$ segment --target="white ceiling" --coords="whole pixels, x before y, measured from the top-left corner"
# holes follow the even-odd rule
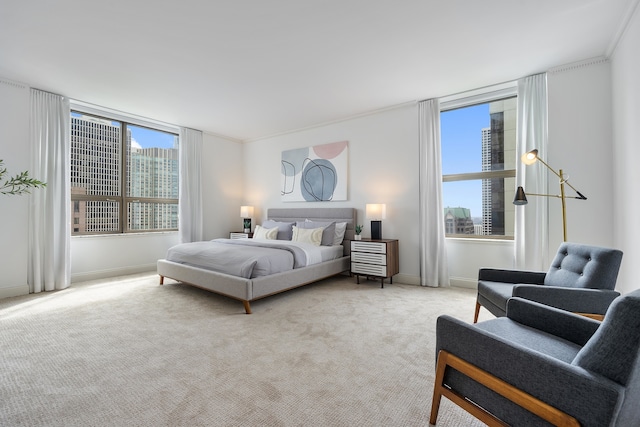
[[[507,81],[585,59],[609,55],[638,0],[227,0],[154,0],[81,1],[77,0],[0,0],[0,76],[97,105],[242,140],[250,140],[344,118],[416,100],[437,97]]]

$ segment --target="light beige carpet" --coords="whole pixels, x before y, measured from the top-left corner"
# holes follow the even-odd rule
[[[72,285],[68,290],[0,300],[0,426],[427,426],[434,378],[435,319],[444,312],[471,322],[476,292],[457,288],[436,289],[394,284],[381,289],[378,282],[355,283],[349,276],[330,279],[252,303],[254,314],[246,315],[240,302],[168,280],[160,287],[155,273]],[[479,426],[483,425],[444,398],[437,426]]]

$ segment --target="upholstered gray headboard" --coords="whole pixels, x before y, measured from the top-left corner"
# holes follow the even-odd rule
[[[285,222],[304,221],[307,219],[314,221],[325,221],[346,222],[347,224],[343,245],[345,248],[345,255],[350,254],[350,242],[355,234],[354,230],[356,223],[356,219],[357,210],[354,208],[270,208],[267,212],[267,219]]]

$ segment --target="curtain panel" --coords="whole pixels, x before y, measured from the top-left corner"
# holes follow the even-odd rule
[[[548,176],[547,169],[539,166],[526,166],[520,161],[520,157],[529,150],[538,149],[539,157],[546,159],[548,141],[547,100],[547,75],[544,73],[523,78],[518,81],[518,114],[517,123],[518,131],[516,151],[516,173],[518,186],[523,186],[526,192],[542,194],[548,194]],[[523,206],[516,206],[514,245],[515,268],[525,270],[546,271],[550,263],[548,243],[549,218],[548,213],[548,197],[528,197],[528,204]]]
[[[69,100],[61,96],[37,90],[31,88],[30,97],[30,130],[31,152],[31,172],[34,177],[46,183],[46,187],[31,192],[29,203],[29,232],[28,277],[29,291],[33,293],[63,289],[70,285],[70,235],[71,231],[70,216],[71,203],[70,194],[70,113]]]
[[[179,172],[180,176],[179,187],[179,227],[180,239],[182,243],[201,241],[203,236],[202,199],[201,176],[201,165],[203,138],[202,132],[196,130],[185,128],[181,128],[180,132],[179,151]]]
[[[440,127],[440,111],[439,100],[431,99],[419,103],[419,174],[420,178],[419,215],[420,243],[420,276],[421,286],[438,287],[449,286],[448,265],[445,242],[444,216],[442,198],[442,177]]]

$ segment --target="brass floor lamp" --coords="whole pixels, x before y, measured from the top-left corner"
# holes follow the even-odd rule
[[[566,198],[569,198],[581,200],[587,200],[587,198],[568,182],[564,176],[561,168],[557,171],[552,168],[538,156],[538,150],[534,149],[522,155],[521,160],[526,165],[531,165],[538,161],[539,161],[543,164],[559,178],[560,190],[560,195],[546,194],[526,193],[521,185],[517,187],[516,194],[513,203],[515,205],[526,205],[528,202],[526,196],[539,196],[560,198],[562,207],[563,239],[566,243],[567,239],[566,208],[565,202]],[[565,184],[576,192],[577,196],[570,197],[566,197],[565,192]]]

